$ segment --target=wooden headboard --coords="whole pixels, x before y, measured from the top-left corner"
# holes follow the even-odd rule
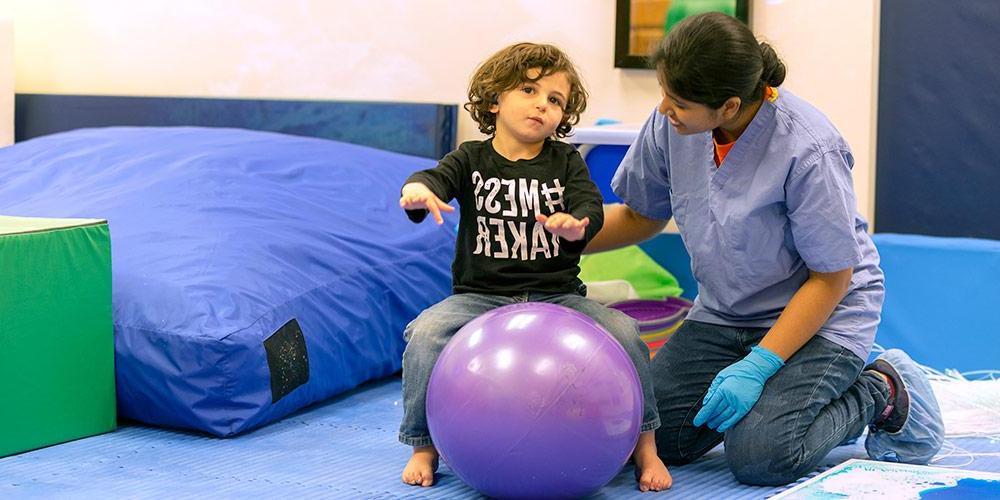
[[[374,147],[380,149],[436,159],[440,158],[455,148],[457,105],[383,102],[263,100],[32,94],[17,94],[15,98],[15,142],[35,137],[79,128],[114,126],[188,126],[227,127],[278,132],[294,135],[317,137]]]

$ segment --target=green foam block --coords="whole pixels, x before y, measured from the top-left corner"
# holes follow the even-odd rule
[[[0,457],[113,430],[116,426],[113,335],[111,293],[111,257],[109,229],[106,221],[93,219],[50,219],[0,216]]]

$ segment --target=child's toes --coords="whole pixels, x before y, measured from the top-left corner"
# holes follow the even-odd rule
[[[672,478],[667,477],[665,478],[661,478],[656,481],[654,485],[655,491],[662,491],[670,488],[672,484]]]
[[[421,485],[425,487],[428,487],[433,485],[433,476],[434,476],[433,472],[425,472],[422,477]]]
[[[653,487],[652,482],[650,477],[648,473],[644,473],[640,478],[639,483],[639,490],[643,492],[649,491]]]
[[[402,480],[405,484],[412,485],[421,485],[428,486],[425,484],[426,480],[423,473],[417,468],[413,468],[409,467],[402,473]]]

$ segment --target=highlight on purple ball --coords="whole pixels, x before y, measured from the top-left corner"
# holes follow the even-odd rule
[[[565,307],[546,303],[522,303],[498,308],[471,321],[456,334],[443,351],[432,372],[427,395],[426,410],[431,436],[445,463],[466,483],[487,496],[506,498],[529,497],[579,497],[592,493],[612,479],[627,461],[637,441],[642,419],[643,398],[637,372],[626,352],[609,333],[588,316]]]

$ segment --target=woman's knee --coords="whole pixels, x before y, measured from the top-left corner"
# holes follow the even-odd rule
[[[796,481],[805,474],[794,468],[781,466],[769,468],[764,468],[757,464],[749,464],[735,465],[731,462],[729,462],[730,469],[737,481],[744,484],[756,486],[783,486]]]
[[[725,453],[730,470],[739,482],[750,485],[765,486],[781,486],[795,481],[809,471],[802,471],[802,462],[785,443],[772,439],[762,439],[740,440],[732,439],[727,436]]]

